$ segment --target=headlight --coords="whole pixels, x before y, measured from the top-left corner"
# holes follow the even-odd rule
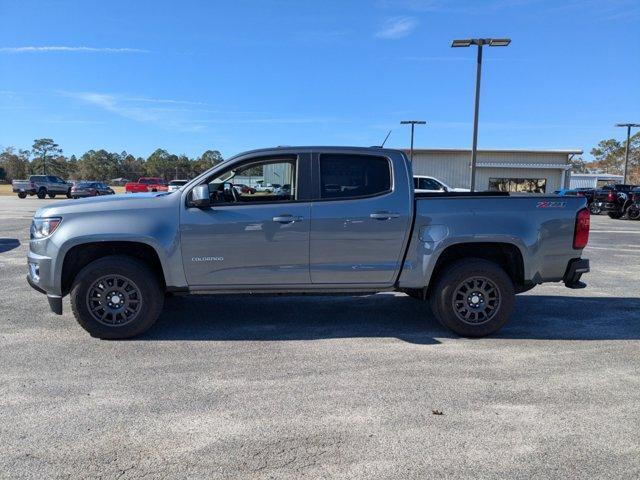
[[[62,219],[59,217],[51,217],[49,218],[34,218],[31,225],[30,234],[30,239],[40,239],[48,237],[53,234],[61,222]]]

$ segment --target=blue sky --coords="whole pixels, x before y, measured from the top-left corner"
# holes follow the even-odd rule
[[[425,119],[429,124],[416,130],[417,147],[468,147],[471,142],[476,49],[451,49],[451,39],[471,37],[511,37],[511,47],[486,49],[483,68],[479,148],[581,148],[588,152],[600,139],[624,136],[613,124],[622,121],[640,122],[640,6],[638,0],[492,0],[458,1],[433,0],[315,1],[60,1],[0,0],[0,146],[30,147],[34,138],[51,137],[69,154],[80,154],[93,147],[147,156],[157,147],[194,156],[212,147],[227,156],[251,148],[284,144],[379,145],[389,128],[393,130],[388,146],[407,147],[408,129],[399,125],[400,119]]]

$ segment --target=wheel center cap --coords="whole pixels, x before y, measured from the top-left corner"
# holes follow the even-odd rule
[[[474,305],[475,304],[479,303],[480,299],[477,295],[473,295],[475,296],[472,296],[471,301]]]
[[[114,304],[119,304],[120,302],[120,297],[116,295],[113,295],[111,298],[111,302]]]

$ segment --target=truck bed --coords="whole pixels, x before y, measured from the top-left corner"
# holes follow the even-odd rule
[[[453,192],[449,193],[427,193],[415,195],[415,222],[399,282],[400,287],[417,288],[424,284],[424,280],[431,277],[438,259],[449,248],[474,243],[482,255],[482,245],[498,244],[507,249],[515,248],[515,256],[521,266],[524,283],[529,284],[562,281],[570,260],[580,257],[581,251],[572,249],[573,238],[577,212],[586,207],[586,199],[582,197],[559,197],[555,195],[512,195],[500,192]]]

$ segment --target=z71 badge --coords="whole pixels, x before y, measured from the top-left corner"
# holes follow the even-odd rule
[[[536,208],[566,208],[566,202],[550,201],[539,201],[541,202],[537,202]]]

